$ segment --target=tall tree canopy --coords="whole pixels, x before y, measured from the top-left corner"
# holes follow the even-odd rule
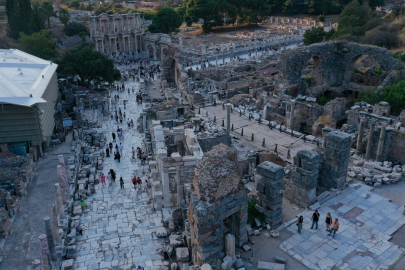
[[[182,17],[173,9],[171,8],[164,8],[159,10],[153,19],[152,23],[149,27],[148,30],[153,33],[168,33],[173,31],[180,27],[183,21]]]
[[[112,83],[116,80],[120,80],[121,76],[119,70],[115,68],[113,60],[108,58],[103,54],[94,50],[91,44],[84,43],[80,45],[68,50],[63,53],[61,58],[58,62],[58,73],[71,78],[75,77],[77,75],[80,79],[77,83],[82,86],[89,87],[92,82],[96,84],[104,82]]]
[[[48,60],[54,60],[58,57],[59,53],[55,46],[55,41],[51,34],[49,30],[44,29],[39,32],[28,35],[22,33],[19,39],[20,43],[20,49],[23,51],[36,56],[43,59]]]
[[[362,5],[356,0],[354,0],[349,4],[345,7],[340,15],[338,25],[338,35],[346,34],[356,36],[361,36],[365,34],[365,26],[368,21],[372,16],[372,11],[368,5]]]
[[[14,39],[18,39],[20,37],[20,33],[30,34],[35,31],[42,30],[33,27],[33,23],[36,18],[34,16],[30,0],[6,0],[6,12],[8,20],[7,27],[7,32],[8,36]]]
[[[248,1],[234,0],[190,0],[187,5],[186,15],[184,19],[189,26],[192,22],[197,22],[199,18],[204,20],[203,29],[207,31],[216,26],[222,26],[225,24],[232,24],[236,23],[241,24],[247,23],[249,24],[262,22],[270,13],[271,9],[270,0],[252,0]]]
[[[43,2],[42,9],[43,13],[47,20],[48,24],[48,28],[50,28],[50,17],[54,16],[55,13],[54,10],[52,3],[48,1],[44,1],[46,2]]]
[[[66,28],[66,26],[69,22],[71,16],[69,11],[67,9],[63,8],[62,7],[59,11],[59,19],[65,26]]]

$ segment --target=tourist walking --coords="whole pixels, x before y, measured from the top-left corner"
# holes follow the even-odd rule
[[[303,224],[303,216],[301,215],[298,219],[297,224],[296,224],[298,227],[298,233],[301,234],[301,232]]]
[[[117,159],[120,164],[120,160],[121,156],[119,152],[117,151],[115,154],[114,160],[115,159],[116,161]]]
[[[122,177],[121,176],[119,182],[120,180],[120,188],[123,189],[124,189],[124,181]]]
[[[104,188],[105,182],[105,178],[106,178],[104,174],[102,172],[102,175],[100,177],[100,181],[102,184]]]
[[[325,220],[326,226],[326,231],[330,232],[330,227],[332,223],[332,219],[333,220],[330,213],[328,212]]]
[[[332,222],[331,229],[330,233],[327,235],[331,235],[333,231],[333,235],[332,237],[333,239],[335,235],[339,228],[339,224],[340,225],[337,218],[334,218],[336,219]]]
[[[145,180],[144,187],[144,191],[147,191],[148,186],[148,182],[149,181]]]
[[[120,142],[119,149],[121,156],[123,152],[123,146]]]
[[[113,142],[116,142],[116,135],[113,131],[112,134]]]
[[[105,147],[106,151],[106,157],[109,157],[110,156],[109,151],[109,146],[107,143]]]
[[[107,176],[107,178],[109,186],[112,186],[112,175],[110,171]]]
[[[132,159],[134,159],[135,158],[136,150],[135,151],[134,147],[132,147]]]
[[[135,191],[136,189],[137,183],[137,179],[135,175],[132,179],[132,181]]]
[[[85,200],[81,194],[80,197],[80,201],[82,209],[87,207],[87,204]]]
[[[115,183],[116,177],[116,172],[112,169],[110,169],[111,177],[112,175],[112,179]]]
[[[315,224],[316,226],[316,231],[318,228],[318,223],[320,215],[318,212],[318,210],[315,210],[315,211],[312,216],[312,224],[311,228],[312,230]]]

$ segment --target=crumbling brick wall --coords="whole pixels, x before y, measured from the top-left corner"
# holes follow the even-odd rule
[[[218,255],[224,251],[224,247],[226,231],[229,230],[236,237],[236,245],[240,246],[247,241],[247,229],[246,231],[247,217],[248,197],[241,181],[242,176],[238,172],[237,153],[236,149],[221,144],[216,146],[209,152],[205,153],[203,157],[197,165],[193,182],[192,189],[189,199],[188,214],[187,214],[190,227],[191,243],[192,255],[194,263],[201,265],[209,259]],[[225,222],[233,223],[230,227],[226,228]]]
[[[393,131],[391,137],[390,146],[389,144],[388,153],[388,159],[389,159],[396,162],[401,164],[405,164],[405,132],[403,131]]]
[[[285,186],[284,193],[286,198],[295,204],[305,208],[312,204],[315,200],[316,196],[316,188],[318,183],[319,165],[319,160],[320,156],[317,152],[300,149],[297,153],[297,155],[293,157],[294,165],[290,167],[290,173],[286,174],[285,181]]]

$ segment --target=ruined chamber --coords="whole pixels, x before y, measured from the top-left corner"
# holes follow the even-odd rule
[[[188,211],[188,221],[190,225],[191,244],[193,263],[201,265],[225,250],[225,237],[229,232],[235,236],[235,243],[237,247],[247,242],[247,230],[246,232],[248,200],[247,194],[241,181],[243,175],[239,168],[237,161],[237,151],[233,148],[221,144],[216,146],[209,152],[205,153],[203,157],[196,167]]]

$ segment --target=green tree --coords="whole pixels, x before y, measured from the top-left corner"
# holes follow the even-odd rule
[[[73,22],[69,23],[65,26],[64,31],[67,36],[73,36],[78,35],[82,32],[84,32],[88,34],[89,32],[86,26],[83,24],[76,22]]]
[[[90,2],[87,6],[86,4],[85,10],[88,11],[93,11],[93,9],[94,9],[92,4]]]
[[[213,12],[213,7],[215,7],[215,1],[213,0],[190,0],[187,5],[186,14],[188,17],[187,16],[187,20],[193,22],[197,22],[200,18],[204,20],[203,29],[205,31],[207,31],[211,29],[214,25],[212,22],[215,17],[215,15]]]
[[[78,0],[74,0],[70,2],[69,5],[70,8],[79,9],[80,5],[80,1]]]
[[[312,27],[312,29],[310,30],[306,30],[304,34],[304,40],[303,38],[304,45],[308,46],[314,43],[318,43],[322,42],[326,35],[326,32],[325,32],[323,27],[316,27],[318,28]]]
[[[42,7],[41,5],[42,11],[47,20],[48,26],[49,29],[50,27],[50,17],[54,16],[54,9],[52,3],[48,1],[44,1],[46,2],[43,2]]]
[[[160,10],[159,10],[157,14],[155,16],[152,23],[149,27],[149,31],[153,33],[158,33],[160,32],[165,33],[169,33],[175,30],[180,27],[183,21],[182,17],[173,9],[171,8],[164,8]]]
[[[365,34],[365,26],[368,21],[372,16],[372,12],[370,8],[366,5],[362,5],[356,0],[354,0],[349,4],[345,7],[340,15],[338,25],[338,31],[339,35],[346,34],[357,36],[361,36]]]
[[[33,4],[32,15],[32,31],[34,32],[38,32],[44,29],[45,27],[45,23],[46,19],[41,10],[38,2],[34,2]]]
[[[71,16],[69,11],[67,9],[63,8],[62,7],[59,11],[59,19],[62,24],[66,27],[66,26],[69,22]]]
[[[84,43],[80,45],[65,51],[58,63],[58,73],[71,78],[75,77],[77,75],[80,79],[77,83],[82,86],[89,87],[91,83],[98,84],[98,83],[107,82],[110,84],[121,78],[120,71],[115,68],[113,60],[108,58],[103,54],[94,50],[91,44]]]
[[[325,16],[321,14],[321,15],[318,16],[317,19],[319,22],[325,22]]]
[[[19,1],[17,0],[7,0],[6,3],[7,24],[7,35],[12,38],[14,39],[18,39],[20,35],[21,29],[20,12],[19,5]]]
[[[32,32],[32,9],[30,0],[19,0],[20,16],[21,27],[20,31],[26,34],[31,34]]]
[[[186,13],[186,7],[184,6],[180,7],[178,7],[174,9],[183,19]]]
[[[23,51],[36,56],[43,59],[48,60],[55,60],[58,56],[58,51],[55,46],[55,41],[51,34],[49,30],[45,29],[37,33],[33,33],[32,35],[27,35],[23,33],[19,39],[20,43],[20,49]]]

